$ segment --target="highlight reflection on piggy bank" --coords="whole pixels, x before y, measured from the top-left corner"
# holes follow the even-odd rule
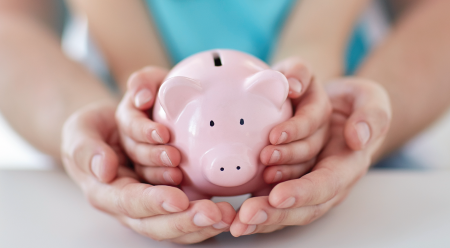
[[[154,120],[167,126],[172,134],[170,144],[181,151],[181,162],[179,166],[183,173],[183,180],[180,186],[191,200],[210,198],[214,196],[229,196],[250,193],[254,195],[267,195],[272,187],[264,182],[262,173],[265,167],[260,161],[259,157],[262,149],[269,144],[269,132],[276,125],[292,117],[292,106],[287,97],[289,88],[287,79],[282,73],[272,70],[262,61],[248,54],[231,50],[214,50],[196,54],[184,60],[174,67],[161,86],[153,113]]]

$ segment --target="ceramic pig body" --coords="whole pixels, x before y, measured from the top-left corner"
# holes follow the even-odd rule
[[[263,195],[269,192],[271,186],[264,182],[262,174],[264,168],[259,159],[261,150],[269,144],[269,132],[276,125],[292,117],[292,106],[287,97],[289,88],[287,80],[282,73],[270,69],[264,62],[248,54],[231,50],[215,50],[200,53],[187,58],[174,67],[165,80],[160,89],[153,113],[154,120],[167,126],[172,134],[170,144],[181,151],[181,162],[179,166],[183,173],[181,188],[191,200],[207,198],[214,196],[229,196],[250,193],[257,195]]]

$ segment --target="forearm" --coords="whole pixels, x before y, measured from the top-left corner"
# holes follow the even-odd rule
[[[344,70],[345,53],[349,38],[355,23],[361,12],[367,4],[368,0],[345,0],[341,1],[327,0],[302,0],[297,3],[290,16],[284,28],[280,38],[279,46],[274,55],[275,62],[290,56],[299,56],[312,66],[316,77],[323,82],[335,77],[342,75]]]
[[[111,71],[117,82],[120,89],[124,92],[126,89],[126,84],[130,75],[146,66],[157,66],[169,68],[170,64],[162,43],[159,39],[157,30],[147,12],[147,7],[143,1],[139,0],[131,0],[127,1],[119,0],[69,0],[70,5],[75,13],[84,15],[88,18],[89,24],[89,30],[102,53],[106,59]]]
[[[403,17],[395,27],[385,43],[374,52],[363,65],[358,75],[362,77],[372,79],[384,86],[390,95],[393,111],[393,116],[390,130],[384,143],[376,156],[375,160],[399,147],[420,131],[426,127],[444,112],[450,104],[450,71],[448,67],[450,63],[450,17],[448,13],[450,6],[450,1],[423,1]]]
[[[116,101],[112,94],[93,76],[82,66],[68,59],[61,50],[58,38],[43,26],[23,16],[14,15],[9,17],[4,15],[0,19],[0,110],[15,130],[23,137],[40,150],[59,159],[60,141],[60,136],[62,125],[69,115],[82,106],[94,101],[103,100]]]

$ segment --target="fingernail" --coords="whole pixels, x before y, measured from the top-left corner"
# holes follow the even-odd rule
[[[287,134],[286,132],[282,132],[276,144],[280,144],[284,142],[284,140],[285,142],[287,138]]]
[[[136,94],[135,99],[135,106],[138,108],[147,103],[152,99],[152,94],[150,90],[146,89],[142,89]]]
[[[166,182],[170,184],[174,184],[175,186],[175,183],[171,176],[170,175],[169,171],[165,171],[163,174],[163,177]]]
[[[100,178],[102,167],[102,155],[94,155],[91,161],[91,169],[94,174],[97,178]]]
[[[212,228],[219,229],[223,229],[228,226],[229,226],[229,225],[222,221],[219,221],[221,222],[211,225],[214,227]]]
[[[183,210],[169,203],[165,202],[162,203],[162,208],[167,211],[170,212],[174,213],[175,212],[180,212]]]
[[[281,181],[282,177],[282,173],[279,171],[277,171],[273,180],[272,183],[275,183]]]
[[[272,154],[270,159],[269,164],[273,164],[279,161],[280,159],[280,152],[278,150],[274,150]]]
[[[160,158],[162,162],[165,166],[169,166],[172,167],[173,165],[169,157],[168,158],[168,153],[167,155],[166,151],[163,151],[160,156]]]
[[[160,136],[157,132],[158,131],[154,130],[151,132],[151,136],[153,140],[157,142],[162,144],[163,142],[162,138]]]
[[[294,197],[290,197],[283,202],[276,207],[278,208],[288,208],[293,206],[295,202],[295,198]]]
[[[368,141],[370,137],[370,129],[367,123],[365,122],[360,122],[356,124],[355,123],[355,128],[357,132],[358,136],[359,139],[363,146],[364,145],[368,142]]]
[[[193,219],[193,223],[197,226],[201,227],[213,225],[214,223],[215,222],[203,214],[201,213],[196,213]]]
[[[288,80],[289,86],[291,90],[297,93],[300,93],[302,89],[302,85],[299,80],[298,80],[294,78],[289,78]]]
[[[253,224],[258,225],[256,224],[261,224],[267,220],[268,216],[266,212],[262,210],[259,210],[248,223],[249,224]]]
[[[247,235],[253,233],[256,229],[256,225],[249,225],[246,230],[243,234],[243,235]]]

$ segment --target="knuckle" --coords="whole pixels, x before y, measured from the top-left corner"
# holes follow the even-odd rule
[[[306,225],[310,224],[311,223],[315,220],[320,216],[321,210],[320,205],[313,205],[310,213],[305,220],[303,224]]]
[[[310,140],[306,140],[303,147],[302,148],[305,160],[309,160],[313,158],[316,154],[315,153],[314,145]]]
[[[139,220],[140,223],[138,227],[138,230],[135,230],[145,236],[150,238],[156,241],[163,241],[167,239],[163,237],[154,232],[154,230],[147,228],[143,220]]]
[[[313,133],[315,130],[317,125],[317,121],[315,119],[311,118],[306,118],[308,119],[304,119],[304,121],[299,124],[301,124],[303,125],[302,132],[300,132],[298,138],[302,138],[308,135]]]
[[[338,194],[340,187],[340,180],[338,176],[331,170],[330,169],[325,167],[326,168],[324,168],[327,173],[327,178],[329,178],[330,184],[331,185],[329,190],[331,191],[326,195],[325,196],[325,201],[327,201],[333,198]]]
[[[126,186],[121,189],[119,194],[115,202],[117,210],[121,213],[132,218],[135,217],[132,213],[131,209],[132,201],[132,197],[127,190],[127,186]]]
[[[139,135],[139,132],[143,129],[141,121],[137,118],[132,118],[128,126],[128,130],[127,130],[130,135]]]
[[[155,199],[157,199],[157,195],[154,191],[158,188],[152,187],[148,187],[141,192],[141,199],[144,199],[143,202],[142,201],[144,207],[148,214],[149,215],[159,212],[157,208],[155,207],[159,201]]]
[[[390,118],[389,113],[384,110],[384,109],[377,107],[372,110],[372,117],[371,117],[374,123],[372,128],[376,129],[374,131],[373,129],[374,134],[378,134],[382,135],[386,133],[389,127],[390,122]]]
[[[139,80],[137,80],[141,73],[141,71],[137,71],[137,72],[132,73],[128,79],[127,84],[127,86],[128,90],[132,90],[138,86]]]
[[[137,155],[137,145],[131,138],[124,135],[121,135],[121,142],[123,145],[123,147],[127,153],[127,155],[131,158],[136,161]]]
[[[287,125],[288,124],[287,126],[290,131],[291,137],[287,137],[291,139],[289,140],[297,140],[301,135],[301,127],[303,122],[299,120],[298,122],[296,119],[297,118],[292,118],[288,121]]]
[[[85,158],[86,145],[84,145],[80,142],[75,142],[69,149],[66,154],[66,155],[69,160],[74,162],[76,166],[81,166],[83,162],[84,156]]]
[[[285,223],[285,220],[286,222],[288,215],[288,211],[290,210],[281,210],[275,219],[275,223],[272,224],[281,224]]]
[[[304,190],[303,192],[311,192],[311,190],[312,189],[316,188],[315,185],[314,181],[309,178],[308,176],[303,176],[305,177],[302,177],[309,185],[306,187],[305,188],[310,190]],[[308,193],[306,193],[306,197],[305,194],[301,195],[300,199],[301,198],[304,202],[309,202],[313,201],[314,197],[314,194]]]
[[[190,233],[189,229],[188,227],[183,224],[185,223],[179,222],[174,222],[174,224],[173,225],[175,230],[183,235]]]
[[[103,208],[95,196],[91,194],[88,194],[87,197],[87,199],[90,205],[94,207],[94,208],[98,210],[103,211]]]
[[[292,162],[295,158],[294,157],[295,152],[291,149],[293,148],[285,147],[286,148],[282,150],[281,154],[282,158],[279,162],[283,163],[288,163]]]

